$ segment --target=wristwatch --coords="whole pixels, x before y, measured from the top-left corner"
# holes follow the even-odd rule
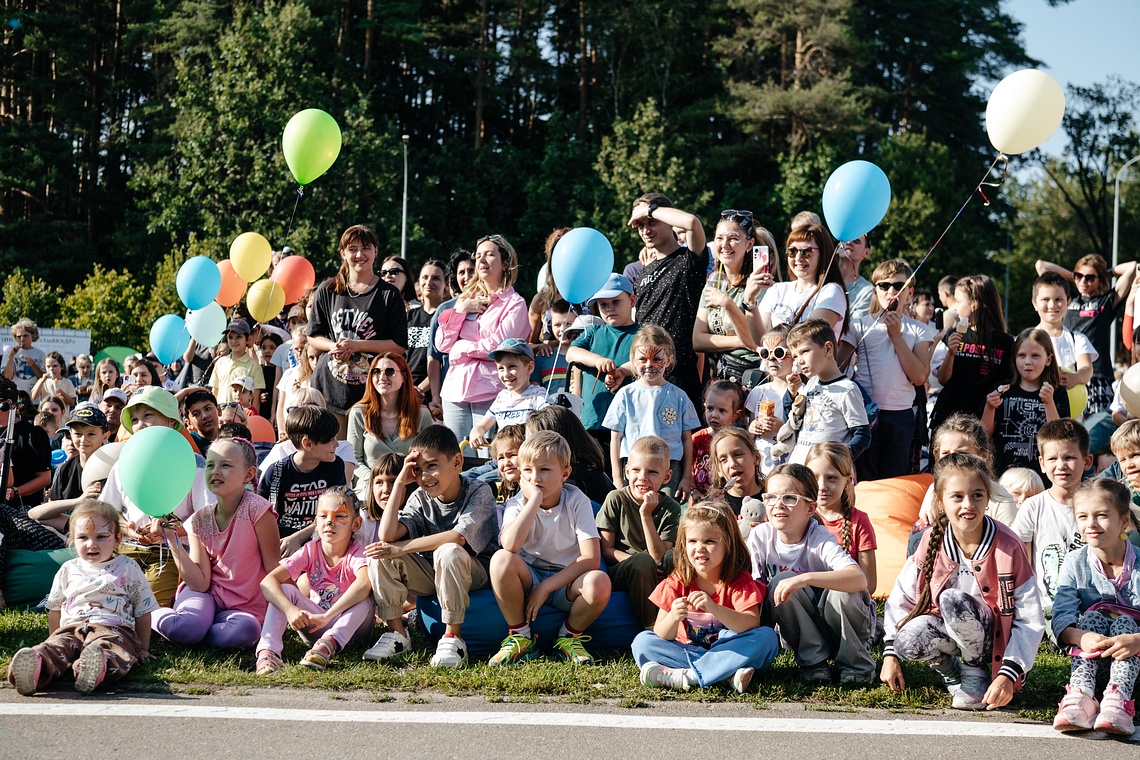
[[[654,220],[653,213],[658,208],[658,204],[652,203],[648,205],[647,212],[647,219]]]

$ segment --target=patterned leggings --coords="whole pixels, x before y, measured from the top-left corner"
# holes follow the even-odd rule
[[[945,675],[955,672],[953,657],[960,657],[964,666],[988,671],[992,657],[992,643],[994,627],[993,612],[976,598],[959,590],[950,588],[943,591],[938,600],[941,617],[927,614],[918,616],[897,631],[894,645],[898,657],[905,660],[926,662]]]
[[[1134,686],[1140,669],[1140,654],[1124,660],[1107,659],[1098,657],[1090,658],[1076,656],[1072,657],[1070,684],[1089,694],[1095,694],[1096,680],[1099,672],[1107,667],[1109,671],[1109,683],[1116,685],[1124,700],[1131,700]],[[1088,611],[1081,616],[1077,623],[1078,628],[1108,636],[1139,633],[1140,627],[1135,620],[1124,615],[1119,616],[1114,620],[1099,611]]]
[[[7,552],[11,549],[42,551],[64,548],[66,543],[57,533],[31,519],[22,510],[0,503],[0,586],[4,579],[4,570],[7,560]]]

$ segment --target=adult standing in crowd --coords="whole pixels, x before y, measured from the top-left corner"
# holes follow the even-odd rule
[[[810,223],[794,229],[788,236],[786,244],[789,272],[789,281],[774,284],[765,294],[757,309],[759,318],[753,323],[758,331],[753,337],[758,340],[770,329],[781,324],[793,325],[811,318],[824,319],[833,329],[838,338],[845,332],[849,306],[832,238],[820,224]]]
[[[310,346],[323,353],[314,369],[311,385],[322,393],[340,425],[340,439],[347,435],[347,411],[363,397],[372,355],[388,352],[403,353],[407,346],[407,319],[400,291],[382,280],[374,270],[378,249],[378,239],[375,232],[367,225],[355,225],[345,230],[340,239],[339,252],[342,263],[336,275],[319,286],[312,300],[307,331]]]
[[[418,279],[419,301],[409,306],[407,311],[409,342],[408,350],[405,356],[421,399],[425,396],[429,389],[428,372],[428,356],[430,344],[432,318],[446,297],[446,263],[438,259],[429,259],[420,269]]]

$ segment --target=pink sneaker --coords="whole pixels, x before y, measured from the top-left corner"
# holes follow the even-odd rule
[[[75,679],[75,687],[77,692],[84,695],[90,695],[104,680],[107,668],[106,656],[104,650],[101,646],[95,645],[84,648],[76,664]]]
[[[1071,685],[1067,685],[1065,695],[1059,704],[1059,709],[1053,723],[1053,729],[1063,732],[1090,730],[1093,726],[1099,707],[1097,701]]]
[[[19,694],[26,696],[35,695],[41,670],[42,662],[39,655],[34,649],[25,647],[15,653],[9,665],[8,674],[8,679],[16,688]]]
[[[1110,734],[1129,737],[1133,735],[1134,731],[1135,704],[1133,700],[1124,700],[1118,689],[1116,684],[1109,684],[1106,688],[1101,703],[1100,711],[1095,722],[1095,729]]]

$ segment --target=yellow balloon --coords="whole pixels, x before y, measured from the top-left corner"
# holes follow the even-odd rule
[[[1023,69],[1007,76],[996,86],[990,96],[986,111],[986,129],[992,145],[1006,155],[1016,155],[1036,148],[1046,141],[1060,125],[1064,115],[1065,97],[1061,87],[1053,77],[1037,69]]]
[[[1079,384],[1068,388],[1069,412],[1069,416],[1073,419],[1080,420],[1087,405],[1088,396],[1087,391],[1087,386],[1084,384]]]
[[[249,289],[246,299],[247,306],[253,319],[258,322],[267,322],[281,312],[285,305],[285,292],[281,285],[271,280],[265,279],[254,283]]]
[[[248,283],[255,281],[267,271],[272,259],[272,248],[268,240],[257,232],[247,232],[238,235],[231,244],[230,253],[230,259],[235,272]]]

